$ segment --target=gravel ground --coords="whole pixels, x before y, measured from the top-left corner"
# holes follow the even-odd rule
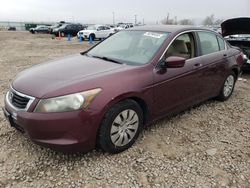
[[[197,107],[182,113],[174,117],[162,120],[143,131],[135,145],[127,151],[114,155],[93,151],[85,154],[66,155],[52,151],[33,144],[29,139],[9,126],[0,110],[0,187],[103,187],[246,187],[250,187],[250,74],[243,75],[244,80],[238,81],[234,93],[230,99],[225,102],[209,101]],[[75,38],[69,45],[65,38],[60,41],[51,39],[49,35],[34,35],[24,32],[0,32],[0,106],[3,106],[3,99],[8,85],[18,72],[37,63],[74,53],[78,53],[89,47],[88,43],[78,44]]]

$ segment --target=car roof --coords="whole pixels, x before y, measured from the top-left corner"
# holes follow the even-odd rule
[[[143,26],[140,26],[128,29],[129,30],[133,30],[150,31],[166,32],[170,33],[179,32],[190,30],[200,30],[213,31],[211,30],[206,28],[191,26],[175,25],[147,25]]]

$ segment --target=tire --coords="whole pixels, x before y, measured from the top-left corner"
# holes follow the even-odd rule
[[[97,140],[98,146],[104,151],[110,153],[118,153],[123,151],[127,149],[133,145],[139,134],[141,130],[143,123],[143,113],[141,108],[138,103],[132,100],[128,99],[114,105],[114,106],[109,109],[104,118],[99,129]]]
[[[90,34],[89,39],[91,35],[92,38],[92,41],[96,40],[95,39],[95,34]]]
[[[217,95],[217,100],[221,101],[225,101],[229,99],[232,94],[233,93],[236,80],[236,76],[234,72],[230,72],[232,73],[228,74],[224,82],[220,92],[218,96]]]

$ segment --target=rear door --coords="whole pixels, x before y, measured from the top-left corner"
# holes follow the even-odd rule
[[[64,30],[63,32],[65,36],[66,35],[71,34],[72,30],[72,25],[67,25]]]
[[[77,34],[78,30],[78,25],[74,24],[71,26],[70,34],[74,36]]]
[[[96,33],[96,37],[99,38],[104,38],[105,34],[105,26],[99,26],[97,29]]]
[[[107,38],[111,33],[111,28],[106,26],[105,27],[104,34],[103,38]]]
[[[229,55],[224,40],[216,34],[212,32],[206,31],[199,31],[198,33],[197,31],[197,36],[199,43],[200,47],[200,51],[199,51],[202,61],[204,71],[203,75],[204,83],[200,86],[202,86],[202,91],[205,99],[206,98],[215,97],[218,93],[221,88],[222,84],[224,81],[225,75],[225,71],[228,61],[228,57]]]

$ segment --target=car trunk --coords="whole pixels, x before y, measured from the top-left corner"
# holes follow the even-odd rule
[[[225,21],[221,24],[222,36],[225,37],[228,42],[233,46],[239,47],[243,52],[246,56],[247,58],[246,62],[249,62],[250,56],[250,26],[249,28],[250,22],[250,18],[243,17],[245,18],[238,18],[230,19]],[[239,35],[249,35],[249,37],[247,38],[236,36]]]
[[[231,44],[229,45],[235,46],[240,48],[247,57],[249,60],[250,58],[250,39],[249,41],[239,40],[235,39],[235,40],[230,39],[226,40]]]

